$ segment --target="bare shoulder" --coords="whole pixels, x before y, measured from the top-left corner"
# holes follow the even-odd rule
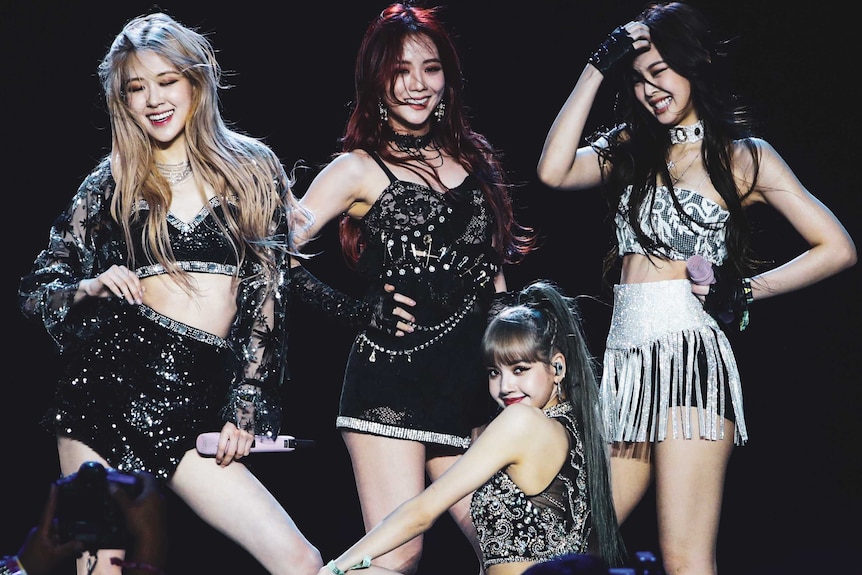
[[[541,409],[528,405],[520,403],[516,403],[507,407],[489,424],[488,429],[495,428],[499,429],[502,433],[511,434],[534,434],[552,421],[544,415]]]
[[[369,153],[363,150],[355,150],[341,154],[336,157],[324,171],[329,172],[337,172],[338,178],[351,187],[362,191],[359,195],[363,197],[368,204],[372,203],[389,182],[388,176]]]
[[[569,437],[565,427],[558,421],[545,415],[541,409],[521,404],[515,404],[506,408],[492,423],[505,428],[506,438],[506,448],[510,452],[511,461],[506,470],[511,479],[526,493],[537,493],[547,486],[563,465],[569,451]]]
[[[732,161],[734,177],[741,191],[752,191],[747,197],[746,203],[766,201],[763,192],[777,188],[783,188],[787,178],[793,178],[792,173],[782,157],[769,142],[761,138],[751,137],[734,141],[732,150]]]
[[[514,404],[505,408],[492,420],[478,437],[469,450],[489,456],[501,469],[511,464],[517,465],[531,459],[538,446],[545,446],[554,434],[552,426],[556,423],[545,416],[540,409],[524,404]]]
[[[758,161],[762,164],[777,161],[784,163],[780,155],[772,145],[764,139],[757,137],[749,137],[733,141],[732,151],[734,164],[740,166],[748,166],[752,161],[752,151],[757,157]]]
[[[349,152],[345,152],[338,155],[326,166],[325,171],[330,172],[338,172],[342,177],[359,178],[370,171],[376,164],[370,155],[363,150],[354,150]]]
[[[387,177],[369,154],[361,150],[356,150],[339,154],[324,167],[312,182],[303,198],[302,203],[315,210],[319,218],[325,221],[342,213],[348,213],[354,217],[361,217],[376,200],[389,181]]]

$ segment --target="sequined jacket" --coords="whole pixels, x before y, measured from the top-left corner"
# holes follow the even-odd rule
[[[94,278],[114,265],[127,265],[127,248],[122,229],[110,215],[111,198],[116,184],[111,174],[109,161],[105,158],[83,181],[69,204],[51,226],[47,247],[38,254],[29,273],[22,277],[18,291],[19,306],[25,316],[41,322],[62,354],[74,353],[123,302],[118,298],[87,298],[73,306],[73,299],[81,280]],[[267,281],[257,274],[262,267],[250,257],[237,271],[239,279],[236,296],[237,312],[227,338],[237,361],[230,394],[222,412],[225,421],[237,422],[240,413],[248,415],[253,407],[254,434],[277,435],[281,424],[281,410],[278,388],[287,376],[286,359],[287,333],[287,287],[288,259],[284,250],[274,250],[278,259],[278,274],[274,281]],[[286,236],[286,216],[281,212],[273,219],[274,239]]]

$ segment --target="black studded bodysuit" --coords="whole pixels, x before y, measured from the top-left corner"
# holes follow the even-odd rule
[[[492,246],[493,218],[477,180],[471,174],[456,188],[442,193],[422,184],[398,180],[378,156],[373,155],[391,181],[360,223],[365,244],[357,269],[369,282],[371,290],[382,290],[385,283],[396,285],[396,290],[415,299],[416,331],[400,338],[369,328],[357,336],[347,362],[337,424],[338,428],[458,447],[468,447],[472,428],[488,422],[491,412],[486,373],[479,351],[500,258]]]

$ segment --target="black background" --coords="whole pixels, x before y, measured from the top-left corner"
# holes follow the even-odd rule
[[[729,467],[719,543],[719,564],[724,574],[805,573],[856,573],[862,477],[860,467],[859,266],[809,288],[754,304],[750,328],[733,341],[743,378],[750,443],[735,451]],[[25,322],[16,306],[16,285],[46,241],[49,225],[111,142],[96,69],[108,45],[127,20],[153,7],[147,2],[4,1],[0,6],[0,33],[4,159],[7,269],[2,307],[7,330],[4,364],[9,370],[3,390],[4,465],[0,495],[4,510],[0,553],[13,553],[38,517],[48,486],[59,473],[53,439],[36,425],[52,391],[59,363],[54,346],[41,327]],[[565,193],[545,189],[535,179],[535,166],[547,131],[592,50],[612,28],[636,15],[643,2],[537,0],[507,3],[484,0],[451,1],[443,12],[461,50],[473,125],[505,153],[505,165],[519,186],[514,192],[519,218],[541,231],[545,246],[522,264],[506,271],[510,289],[540,278],[555,280],[567,293],[598,296],[582,304],[593,352],[600,356],[610,314],[608,293],[601,281],[601,259],[609,243],[603,204],[597,192]],[[848,27],[853,16],[847,4],[833,1],[796,5],[782,1],[700,0],[722,36],[739,35],[732,61],[739,90],[760,109],[764,135],[784,157],[804,184],[840,218],[855,239],[860,239],[858,90],[850,86],[859,47]],[[267,2],[251,0],[217,7],[215,2],[165,1],[160,7],[211,36],[232,87],[223,94],[223,114],[241,130],[265,139],[289,166],[300,159],[319,166],[335,151],[353,94],[353,59],[365,26],[385,5],[385,1]],[[334,428],[341,374],[352,334],[297,305],[291,318],[290,381],[284,388],[284,433],[316,440],[315,448],[284,454],[259,454],[246,459],[328,561],[363,533],[348,454]],[[171,573],[261,572],[252,558],[170,498]],[[471,551],[446,515],[427,534],[422,573],[476,573]],[[806,249],[797,234],[768,208],[754,210],[755,246],[762,257],[782,262]],[[347,292],[357,289],[338,254],[334,227],[328,226],[319,246],[323,254],[309,265],[315,274]],[[623,529],[632,550],[657,549],[651,493]],[[587,129],[608,123],[612,92],[604,92]],[[300,194],[308,180],[303,175],[296,188]]]

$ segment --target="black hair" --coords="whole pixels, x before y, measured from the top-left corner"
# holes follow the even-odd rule
[[[752,139],[755,120],[751,111],[731,89],[725,61],[727,41],[716,42],[705,14],[686,2],[649,3],[635,19],[649,27],[651,41],[669,67],[690,82],[692,103],[705,127],[702,149],[703,161],[712,183],[724,201],[730,215],[725,227],[729,263],[741,277],[748,275],[757,263],[750,248],[750,226],[743,210],[743,201],[754,189],[759,167],[759,153]],[[612,219],[619,208],[619,199],[628,185],[632,186],[626,217],[648,255],[658,255],[666,246],[643,232],[639,219],[642,206],[650,201],[659,175],[665,181],[672,181],[665,161],[670,142],[667,126],[660,123],[638,102],[634,92],[635,72],[629,68],[624,71],[615,109],[616,123],[612,130],[601,129],[590,137],[592,143],[603,137],[608,147],[595,146],[602,160],[610,161],[611,169],[605,181],[609,212]],[[737,142],[747,150],[752,160],[753,176],[745,189],[739,189],[732,174],[732,153]],[[617,260],[617,245],[605,257],[605,274]],[[690,217],[676,204],[681,217]]]
[[[567,400],[571,402],[584,439],[585,461],[593,531],[600,555],[612,565],[621,564],[627,555],[619,531],[614,509],[609,478],[609,451],[602,424],[600,409],[597,362],[588,349],[579,308],[575,299],[564,295],[554,283],[546,280],[538,280],[528,285],[517,294],[515,303],[505,308],[490,321],[482,341],[482,353],[486,364],[509,364],[517,359],[550,363],[550,358],[559,351],[566,359],[565,375],[561,383]]]

